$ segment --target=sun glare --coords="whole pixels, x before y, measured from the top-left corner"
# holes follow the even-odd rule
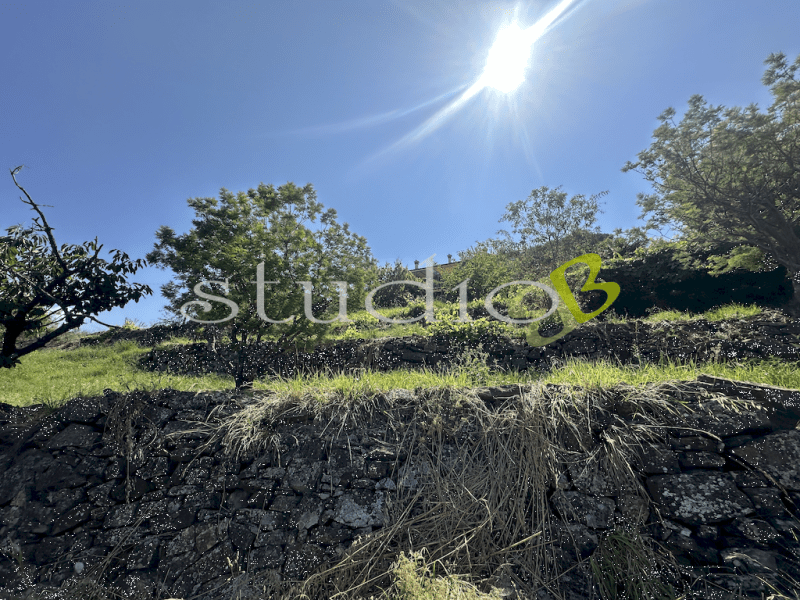
[[[559,17],[565,17],[570,6],[574,9],[588,0],[560,0],[557,5],[529,27],[522,29],[516,21],[500,30],[492,46],[489,50],[484,69],[480,77],[461,94],[420,125],[373,158],[419,141],[439,128],[446,120],[466,106],[468,102],[486,88],[492,88],[509,95],[525,82],[533,45],[551,28]],[[385,118],[395,118],[395,111]],[[406,114],[410,111],[402,111],[400,115]],[[509,96],[509,102],[513,104],[513,99]],[[429,101],[419,106],[426,106]]]
[[[499,32],[497,37],[489,52],[486,64],[480,82],[483,86],[492,87],[504,93],[508,93],[514,90],[525,81],[525,72],[527,68],[533,40],[527,31],[523,31],[517,24],[513,23]]]

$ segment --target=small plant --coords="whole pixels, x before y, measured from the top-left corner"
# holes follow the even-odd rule
[[[145,325],[143,322],[134,320],[133,319],[125,318],[124,324],[122,326],[123,329],[130,330],[138,330],[144,327]]]
[[[492,374],[491,369],[488,363],[490,359],[489,355],[482,350],[482,344],[475,348],[469,348],[462,352],[456,360],[453,370],[456,376],[460,375],[465,377],[470,381],[472,385],[485,386],[492,380]]]
[[[428,566],[422,553],[411,553],[409,557],[402,554],[392,570],[395,593],[390,596],[391,600],[500,600],[502,597],[496,589],[489,593],[482,593],[473,585],[453,575],[436,576],[436,564]]]
[[[445,316],[445,318],[439,319],[428,327],[428,332],[432,335],[444,335],[454,340],[465,342],[474,342],[484,340],[488,337],[492,337],[509,336],[513,331],[508,325],[500,321],[483,318],[465,322],[459,322],[454,315]]]

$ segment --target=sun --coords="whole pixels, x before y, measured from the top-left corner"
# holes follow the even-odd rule
[[[510,93],[520,86],[525,80],[525,73],[527,69],[533,40],[529,32],[520,28],[515,22],[500,31],[493,45],[489,51],[485,67],[479,83],[483,87],[492,87],[504,93]]]

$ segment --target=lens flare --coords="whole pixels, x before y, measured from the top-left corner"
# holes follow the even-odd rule
[[[492,87],[504,93],[508,93],[514,90],[525,81],[525,74],[528,64],[533,38],[528,32],[521,30],[517,23],[513,23],[499,32],[496,40],[490,50],[480,83],[482,87]]]

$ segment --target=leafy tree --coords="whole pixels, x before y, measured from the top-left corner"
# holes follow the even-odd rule
[[[423,290],[415,286],[405,285],[392,285],[381,289],[376,292],[373,299],[375,307],[394,307],[405,306],[410,302],[425,294]],[[423,280],[411,274],[398,257],[393,265],[387,262],[377,269],[377,285],[393,282],[406,281],[417,281],[422,282]]]
[[[661,124],[653,133],[654,140],[649,148],[639,153],[637,162],[627,162],[622,171],[639,171],[653,186],[655,194],[639,194],[638,203],[643,209],[642,217],[649,215],[648,229],[674,224],[684,240],[701,245],[734,242],[741,248],[718,256],[715,265],[719,271],[743,265],[755,266],[769,257],[786,268],[793,280],[794,296],[786,308],[789,313],[800,314],[800,82],[794,77],[800,65],[800,56],[789,66],[784,54],[771,54],[764,63],[768,65],[762,80],[773,96],[773,103],[762,113],[754,103],[745,108],[708,105],[700,95],[691,96],[688,109],[679,123],[675,122],[676,111],[671,107],[659,116]]]
[[[513,272],[508,259],[504,254],[493,251],[489,244],[479,242],[476,246],[460,253],[461,264],[447,270],[442,274],[441,288],[446,298],[450,301],[457,301],[459,297],[459,291],[451,291],[464,280],[469,279],[466,285],[468,300],[483,299],[494,289],[513,280]]]
[[[177,279],[162,287],[162,293],[170,302],[167,310],[198,321],[223,323],[238,351],[237,387],[252,382],[256,372],[249,347],[267,337],[274,339],[276,352],[300,341],[306,341],[324,331],[330,318],[330,306],[339,307],[337,281],[347,282],[346,309],[353,310],[363,303],[368,285],[374,282],[376,266],[365,238],[350,232],[348,224],[338,224],[334,209],[325,210],[310,183],[302,188],[289,183],[277,188],[261,183],[258,188],[234,194],[222,188],[218,204],[215,198],[194,198],[187,201],[196,214],[190,233],[179,235],[165,225],[157,231],[158,242],[147,256],[148,261],[163,268],[171,268]],[[259,314],[258,297],[259,265],[263,265],[263,313]],[[192,290],[212,295],[211,301],[197,299]],[[306,301],[310,304],[312,320],[306,317]],[[204,281],[217,283],[212,287],[197,287]],[[302,282],[310,282],[312,293],[308,293]],[[222,296],[216,295],[220,288],[227,293]]]
[[[548,273],[564,262],[582,253],[596,239],[592,234],[599,234],[599,228],[595,226],[599,207],[598,199],[608,193],[603,191],[588,198],[579,194],[567,200],[567,194],[560,187],[553,189],[544,186],[532,191],[527,199],[509,203],[501,220],[512,223],[512,231],[498,231],[504,238],[493,242],[497,248],[519,259],[524,271],[539,274]]]
[[[21,357],[43,347],[49,342],[70,330],[77,329],[88,319],[110,327],[92,316],[116,307],[123,307],[131,300],[138,301],[142,296],[153,293],[147,285],[127,284],[125,276],[133,273],[146,264],[140,259],[133,261],[124,253],[114,249],[112,263],[99,258],[101,248],[96,239],[81,246],[64,244],[59,248],[43,212],[15,178],[21,166],[10,171],[15,184],[26,196],[20,199],[37,213],[32,227],[13,226],[6,229],[7,235],[0,237],[0,324],[2,328],[3,340],[0,356],[0,367],[15,367]],[[32,339],[21,346],[17,346],[24,339]]]
[[[630,257],[640,248],[646,248],[651,244],[653,240],[647,236],[646,228],[634,227],[623,231],[621,228],[614,229],[612,234],[599,244],[597,252],[603,259],[624,258]]]

